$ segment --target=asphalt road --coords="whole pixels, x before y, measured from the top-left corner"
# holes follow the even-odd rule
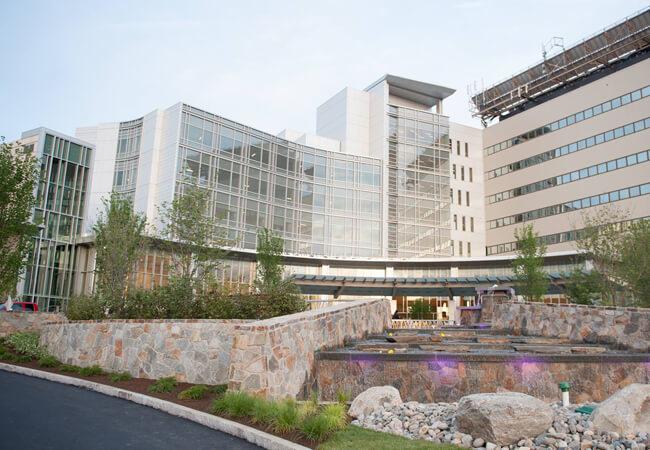
[[[86,450],[93,449],[224,449],[247,450],[261,448],[243,440],[184,419],[169,415],[160,411],[120,399],[75,387],[7,372],[0,370],[0,449],[13,449],[17,450],[44,449]]]

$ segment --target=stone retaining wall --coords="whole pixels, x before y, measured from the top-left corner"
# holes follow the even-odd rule
[[[560,305],[522,302],[495,303],[493,307],[492,328],[515,334],[567,338],[575,342],[607,344],[622,348],[645,352],[650,352],[650,308],[629,308],[603,307],[567,304]]]
[[[370,333],[378,333],[390,326],[390,304],[388,300],[363,300],[277,318],[235,326],[235,337],[231,354],[230,380],[229,387],[233,389],[240,389],[274,398],[305,396],[310,392],[314,382],[315,359],[314,352],[323,349],[329,349],[344,345],[347,339],[359,339]]]
[[[373,386],[391,385],[398,389],[404,401],[433,402],[454,402],[466,395],[484,392],[512,391],[525,393],[549,402],[559,401],[562,397],[557,383],[567,380],[571,385],[571,402],[578,403],[604,400],[621,388],[632,383],[650,383],[650,354],[626,358],[612,358],[608,361],[606,356],[591,356],[564,358],[560,356],[535,356],[520,358],[441,355],[424,355],[410,359],[405,356],[391,356],[383,358],[373,355],[332,353],[318,355],[316,374],[317,388],[322,401],[335,401],[338,391],[347,392],[352,398]]]
[[[75,321],[64,324],[44,326],[41,332],[41,343],[51,354],[64,363],[87,366],[96,364],[109,371],[125,371],[136,377],[155,379],[174,375],[178,380],[192,383],[223,384],[227,383],[234,327],[245,321],[211,320],[106,320],[102,321]]]
[[[16,332],[40,332],[45,325],[55,323],[64,323],[68,321],[63,315],[55,313],[13,312],[0,312],[0,338]]]

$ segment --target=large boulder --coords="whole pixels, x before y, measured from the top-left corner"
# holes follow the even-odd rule
[[[597,430],[602,431],[616,432],[622,435],[628,434],[645,433],[650,433],[650,384],[632,384],[618,391],[598,406],[594,413],[592,418],[594,426]]]
[[[547,430],[553,424],[553,410],[547,403],[528,395],[514,392],[500,392],[468,395],[462,398],[459,403],[456,415],[456,423],[459,431],[498,445],[508,445],[516,443],[521,439],[535,437]]]
[[[353,417],[357,418],[363,416],[367,416],[377,409],[384,406],[385,402],[391,405],[398,405],[403,403],[399,391],[395,388],[391,386],[379,386],[370,388],[358,395],[353,401],[349,409],[348,414]]]

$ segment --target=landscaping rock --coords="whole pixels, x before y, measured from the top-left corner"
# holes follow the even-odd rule
[[[621,435],[643,433],[650,433],[650,384],[631,384],[617,392],[598,406],[593,415],[593,419],[594,427],[599,431],[615,432]]]
[[[475,394],[461,398],[455,418],[458,430],[500,445],[506,445],[513,444],[523,438],[534,437],[544,432],[553,422],[553,411],[551,407],[542,401],[526,394],[511,392]]]
[[[403,403],[399,392],[396,388],[390,386],[383,386],[379,387],[373,387],[358,395],[353,401],[348,412],[351,417],[367,416],[375,410],[385,406],[385,404],[394,405],[399,405]]]

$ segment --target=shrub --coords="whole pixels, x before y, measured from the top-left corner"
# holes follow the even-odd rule
[[[122,382],[131,380],[132,378],[131,374],[127,372],[119,372],[117,373],[111,373],[109,377],[111,381],[116,383],[118,382]]]
[[[228,388],[228,385],[226,384],[222,384],[220,385],[216,385],[211,388],[211,391],[215,394],[219,396],[221,396],[225,394]]]
[[[321,415],[326,416],[330,422],[331,427],[337,430],[345,427],[347,423],[347,413],[345,405],[339,403],[326,405],[322,410]]]
[[[275,432],[282,433],[288,433],[296,429],[300,421],[299,411],[295,400],[291,399],[287,399],[280,403],[278,412],[273,421],[272,425]]]
[[[97,294],[94,296],[80,296],[69,299],[65,311],[66,317],[70,320],[99,320],[105,318],[106,305]]]
[[[207,386],[203,385],[195,385],[190,388],[180,392],[178,395],[178,399],[187,400],[199,400],[205,397],[210,390]]]
[[[59,371],[67,373],[79,373],[81,367],[75,365],[63,364],[59,366]]]
[[[34,359],[31,356],[27,355],[12,355],[12,361],[18,363],[25,363],[30,362]]]
[[[165,377],[159,379],[153,383],[148,387],[148,391],[152,393],[167,393],[172,392],[177,385],[177,380],[173,377]]]
[[[307,417],[315,414],[318,410],[318,403],[313,401],[314,400],[309,400],[309,401],[301,403],[298,406],[299,415],[301,420]]]
[[[85,367],[81,367],[77,370],[79,375],[88,377],[97,376],[104,374],[103,370],[100,366],[96,365],[92,365],[92,366]]]
[[[46,355],[41,357],[38,361],[39,366],[42,367],[46,367],[50,368],[52,367],[56,367],[61,364],[60,363],[56,358],[50,355]]]
[[[343,404],[343,405],[347,404],[350,400],[350,395],[346,392],[339,390],[336,395],[337,395],[337,400],[339,404]]]
[[[45,352],[41,348],[39,342],[39,337],[37,333],[27,332],[19,332],[11,334],[7,337],[6,342],[17,352],[23,355],[26,355],[33,359],[38,358],[45,355]]]
[[[268,401],[262,398],[256,398],[251,415],[251,419],[253,423],[271,424],[275,419],[279,411],[279,408],[277,402]]]
[[[326,416],[322,414],[318,414],[306,418],[300,426],[300,431],[309,439],[315,441],[320,441],[322,440],[334,431],[330,425],[330,419]]]
[[[225,413],[233,417],[240,417],[251,416],[256,402],[256,398],[249,394],[239,391],[232,392],[227,392],[220,398],[214,401],[212,408],[213,413]]]

